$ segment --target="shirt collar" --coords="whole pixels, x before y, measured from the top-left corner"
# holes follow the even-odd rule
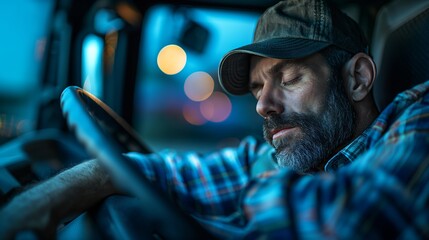
[[[352,162],[361,154],[368,148],[368,132],[372,128],[369,128],[366,130],[359,136],[348,145],[336,154],[326,163],[324,168],[326,172],[331,172],[335,171],[341,167],[348,164]]]

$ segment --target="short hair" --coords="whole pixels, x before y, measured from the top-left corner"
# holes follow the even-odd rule
[[[345,86],[343,80],[341,76],[341,71],[346,62],[351,59],[354,55],[353,53],[344,50],[338,47],[332,45],[328,47],[320,51],[320,52],[325,59],[327,63],[330,67],[331,74],[338,76],[333,78],[333,82],[329,84],[336,86],[342,86],[341,88],[345,90]],[[370,93],[370,94],[373,98],[373,88],[371,88]]]
[[[320,52],[324,57],[334,73],[341,73],[341,70],[344,65],[347,61],[353,57],[353,54],[349,52],[332,45],[331,45]]]

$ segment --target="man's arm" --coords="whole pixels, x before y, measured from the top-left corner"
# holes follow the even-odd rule
[[[55,236],[57,225],[68,218],[76,216],[107,196],[117,192],[104,168],[95,160],[90,160],[65,171],[46,181],[35,186],[13,198],[7,205],[0,210],[0,235],[8,239],[18,232],[24,230],[29,230],[34,231],[44,237]]]
[[[146,155],[135,153],[126,154],[133,165],[146,176],[148,180],[157,185],[165,192],[169,194],[185,211],[195,215],[214,216],[228,216],[237,211],[239,193],[249,180],[250,166],[258,155],[259,143],[253,138],[247,138],[236,148],[225,149],[206,155],[200,155],[196,153],[177,154],[173,151],[163,151],[159,153]],[[45,182],[40,184],[17,196],[4,208],[0,210],[0,236],[5,236],[5,227],[9,234],[25,229],[30,229],[40,234],[52,236],[55,232],[57,224],[66,218],[80,213],[108,195],[119,192],[112,184],[108,175],[97,161],[91,160],[66,171]]]
[[[173,150],[164,150],[157,153],[145,155],[137,153],[130,153],[126,155],[137,170],[138,168],[143,173],[149,181],[158,186],[181,207],[184,211],[197,216],[228,216],[236,212],[239,204],[240,193],[250,179],[250,168],[253,163],[259,157],[260,143],[255,138],[249,137],[242,140],[238,148],[225,148],[218,151],[206,154],[201,154],[190,151],[181,153]]]

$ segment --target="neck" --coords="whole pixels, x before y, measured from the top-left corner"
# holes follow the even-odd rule
[[[355,130],[353,139],[357,137],[363,133],[374,121],[379,115],[380,114],[375,104],[376,103],[371,102],[371,104],[365,104],[357,106],[356,107],[357,118],[356,121],[356,128]]]

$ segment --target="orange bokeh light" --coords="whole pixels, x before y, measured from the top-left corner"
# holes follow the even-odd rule
[[[183,108],[183,116],[185,120],[189,123],[193,125],[202,125],[206,123],[207,121],[201,114],[198,108],[199,107],[194,106],[190,104],[186,104]]]
[[[187,57],[186,53],[180,46],[172,44],[173,45],[168,45],[161,49],[159,53],[157,58],[157,62],[158,66],[162,72],[169,75],[173,75],[179,73],[185,66],[187,61]]]

